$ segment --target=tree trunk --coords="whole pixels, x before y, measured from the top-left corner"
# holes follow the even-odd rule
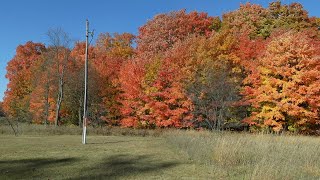
[[[45,117],[44,124],[46,125],[48,124],[49,110],[49,90],[50,92],[49,86],[49,82],[47,81],[46,89],[45,98]],[[49,79],[49,74],[48,77]]]
[[[58,28],[58,29],[51,30],[48,32],[48,36],[50,40],[51,44],[54,49],[55,55],[57,76],[58,80],[58,88],[56,106],[55,122],[55,126],[58,126],[60,118],[60,112],[61,106],[63,99],[64,89],[63,87],[65,82],[64,81],[65,70],[69,57],[69,44],[71,41],[68,36],[63,30]],[[60,62],[60,58],[62,55],[62,62]]]
[[[55,126],[58,126],[58,122],[60,117],[59,115],[60,111],[60,100],[61,102],[60,98],[61,100],[60,96],[60,92],[59,92],[57,100],[56,109],[55,122]]]
[[[12,123],[11,123],[9,119],[5,118],[11,127],[16,137],[17,135],[18,137],[18,134]]]
[[[221,130],[222,130],[223,120],[223,109],[222,106],[219,110],[218,121],[218,128],[216,129]]]
[[[61,105],[63,97],[63,75],[59,80],[59,90],[57,99],[56,110],[55,122],[55,126],[58,126],[58,122],[60,119],[60,113]]]

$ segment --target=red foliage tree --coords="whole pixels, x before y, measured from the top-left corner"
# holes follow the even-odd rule
[[[139,28],[139,34],[137,38],[137,52],[140,57],[147,59],[154,57],[164,52],[169,49],[177,42],[183,40],[190,35],[194,34],[201,35],[208,35],[212,32],[213,26],[213,22],[214,18],[209,16],[205,13],[201,13],[195,12],[187,13],[184,9],[179,11],[171,12],[167,14],[160,14],[156,16],[152,20],[148,21],[145,25]]]
[[[145,73],[144,65],[141,61],[134,59],[125,63],[124,63],[120,71],[119,78],[120,83],[121,85],[121,89],[123,92],[121,95],[121,101],[122,105],[120,109],[122,116],[121,125],[127,127],[138,127],[138,119],[136,115],[137,110],[142,108],[143,104],[143,92],[142,83]]]
[[[126,69],[122,72],[121,77],[126,79],[122,86],[124,92],[123,97],[123,105],[122,112],[125,118],[121,120],[121,125],[127,127],[151,128],[160,127],[177,127],[175,128],[189,127],[193,126],[191,113],[192,103],[183,92],[183,88],[177,78],[179,70],[173,69],[168,61],[162,62],[162,65],[158,64],[151,68],[149,67],[145,67],[145,64],[138,64],[143,61],[137,61],[135,62],[131,62],[126,65]]]

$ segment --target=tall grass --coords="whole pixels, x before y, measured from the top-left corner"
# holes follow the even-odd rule
[[[224,178],[229,177],[245,179],[320,179],[320,138],[316,137],[296,136],[285,136],[260,134],[260,135],[249,134],[221,133],[186,131],[188,132],[172,131],[166,134],[166,140],[181,153],[185,153],[191,160],[199,164],[206,165],[212,168],[213,173],[219,174]]]

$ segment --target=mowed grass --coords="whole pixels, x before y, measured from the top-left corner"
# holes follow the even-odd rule
[[[148,137],[108,136],[88,136],[88,144],[84,145],[81,144],[81,136],[72,136],[62,135],[60,136],[22,136],[18,137],[10,136],[0,136],[0,179],[176,179],[194,177],[204,177],[197,170],[196,166],[190,163],[182,156],[173,151],[164,138]]]
[[[201,131],[168,130],[155,133],[130,130],[130,135],[127,134],[128,130],[122,130],[116,135],[103,136],[93,135],[88,136],[88,144],[81,145],[81,136],[77,135],[21,135],[17,137],[6,134],[0,135],[0,179],[260,179],[320,179],[320,137],[293,136],[259,135],[240,133],[228,133]],[[118,130],[107,131],[113,133]]]

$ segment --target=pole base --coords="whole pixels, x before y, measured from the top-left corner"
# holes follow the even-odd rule
[[[83,127],[82,140],[82,144],[86,144],[86,126]]]

